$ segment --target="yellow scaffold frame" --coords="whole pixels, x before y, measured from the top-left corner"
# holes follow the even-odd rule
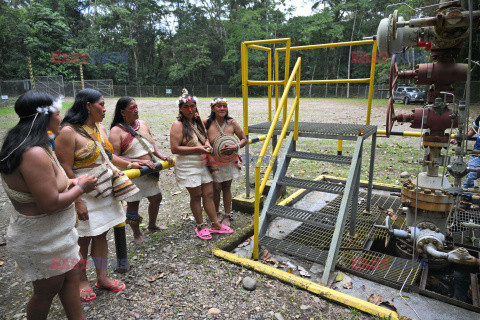
[[[272,39],[253,41],[246,41],[241,44],[242,89],[243,107],[243,121],[245,134],[248,135],[248,86],[261,85],[266,85],[268,88],[268,121],[271,121],[272,114],[271,109],[272,104],[271,87],[275,85],[275,102],[276,110],[279,106],[279,86],[282,85],[285,87],[289,77],[290,56],[291,51],[297,51],[347,46],[372,45],[370,77],[366,78],[352,79],[309,80],[301,80],[299,85],[306,84],[350,83],[369,83],[366,124],[370,125],[374,79],[377,56],[377,42],[375,39],[367,40],[333,43],[299,46],[291,46],[291,38],[281,38],[279,39]],[[255,49],[267,52],[268,67],[267,76],[267,81],[248,80],[248,49]],[[275,44],[277,43],[285,43],[285,48],[275,48],[275,80],[272,80],[272,49],[264,46],[266,44]],[[286,52],[285,61],[285,73],[284,80],[279,79],[279,52]],[[283,119],[283,124],[287,115],[284,108]]]

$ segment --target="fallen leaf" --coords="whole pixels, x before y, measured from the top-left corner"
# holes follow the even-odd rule
[[[4,262],[1,258],[0,260],[0,266],[3,266],[4,264]]]
[[[362,285],[362,289],[365,290],[366,288],[366,286],[364,285]]]
[[[379,304],[380,305],[385,306],[390,309],[398,313],[398,310],[394,304],[389,301],[384,301]]]
[[[353,286],[352,282],[347,282],[349,283],[345,283],[343,286],[343,288],[348,289],[352,289],[353,287]]]
[[[342,281],[344,277],[342,272],[339,272],[335,278],[335,282],[337,282]]]
[[[285,271],[291,274],[293,274],[293,269],[291,268],[289,268]]]
[[[279,262],[275,259],[272,257],[268,258],[270,259],[266,259],[266,262],[268,262],[274,265],[275,268],[277,268],[279,264]]]
[[[173,193],[172,196],[182,193],[182,191],[177,191]]]
[[[269,259],[271,256],[269,252],[267,252],[269,251],[265,249],[262,254],[262,255],[261,259],[264,260]]]
[[[367,298],[368,301],[376,305],[380,305],[384,300],[384,298],[382,296],[374,294],[370,294]]]
[[[399,295],[399,297],[404,298],[406,300],[410,300],[410,297],[405,295]]]
[[[152,282],[153,282],[164,277],[164,273],[163,272],[161,273],[156,275],[152,277],[147,279],[147,281]]]

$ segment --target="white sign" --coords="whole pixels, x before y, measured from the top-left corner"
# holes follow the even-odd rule
[[[4,100],[8,100],[8,95],[1,95],[1,99]]]
[[[172,89],[166,89],[166,94],[172,94]]]

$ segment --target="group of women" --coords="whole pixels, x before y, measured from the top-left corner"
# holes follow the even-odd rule
[[[89,251],[95,266],[97,277],[95,287],[116,292],[125,290],[125,284],[107,276],[108,246],[107,231],[125,221],[131,226],[136,244],[144,241],[140,229],[139,201],[145,196],[148,200],[148,229],[154,231],[163,228],[155,223],[162,198],[157,173],[134,179],[132,184],[120,170],[145,167],[154,168],[157,160],[174,161],[158,151],[147,123],[140,120],[136,101],[128,96],[118,100],[109,136],[101,123],[105,116],[104,99],[100,92],[87,88],[78,93],[73,104],[62,121],[60,117],[61,101],[57,101],[48,93],[30,91],[19,97],[15,105],[15,111],[19,117],[19,123],[7,133],[0,154],[0,169],[3,187],[14,207],[7,233],[7,247],[26,281],[33,281],[33,295],[27,305],[27,319],[46,319],[53,297],[58,294],[68,319],[85,319],[80,302],[93,300],[97,297],[87,280],[86,263]],[[203,123],[198,113],[196,97],[184,92],[178,102],[179,114],[170,131],[171,152],[176,155],[175,176],[178,185],[187,189],[190,196],[190,207],[197,224],[194,232],[202,240],[212,239],[212,233],[231,234],[231,182],[239,173],[239,149],[247,143],[246,138],[237,122],[228,115],[227,101],[219,97],[211,101],[211,115]],[[219,215],[220,192],[223,192],[225,214],[220,221]],[[208,229],[202,214],[202,201],[211,225]],[[120,200],[126,197],[127,209],[125,214]]]

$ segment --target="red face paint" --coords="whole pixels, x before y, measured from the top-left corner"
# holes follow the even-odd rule
[[[132,113],[137,113],[138,111],[138,107],[135,107],[131,109],[127,109],[126,111]]]

